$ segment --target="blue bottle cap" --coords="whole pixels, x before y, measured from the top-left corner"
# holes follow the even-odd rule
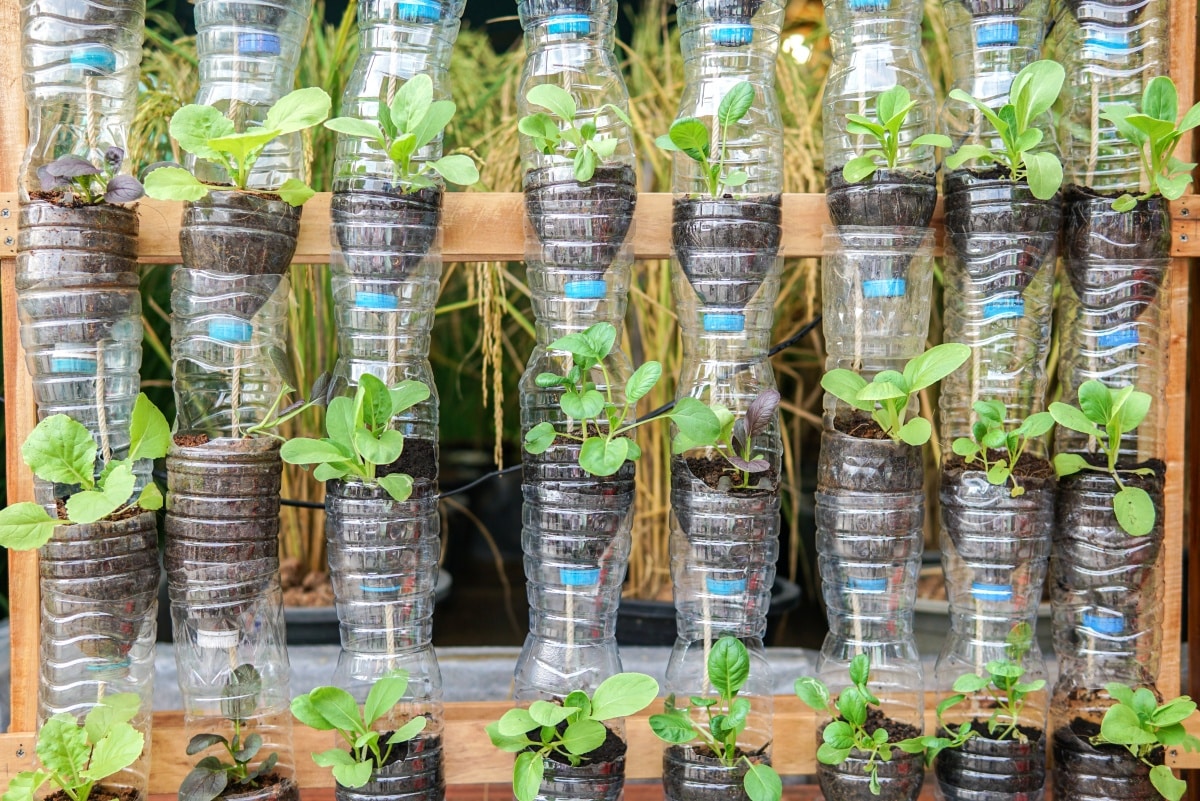
[[[983,316],[985,321],[990,321],[994,319],[1011,318],[1019,318],[1024,316],[1025,304],[1023,298],[1004,298],[985,304],[983,308]]]
[[[993,602],[1003,602],[1012,599],[1013,591],[1011,585],[1005,585],[989,584],[982,582],[973,582],[971,589],[971,594],[976,598],[982,601]]]
[[[867,280],[863,282],[863,297],[868,298],[900,297],[906,293],[906,279],[901,278]]]
[[[884,11],[888,9],[890,5],[890,0],[850,0],[849,6],[852,11],[859,12]]]
[[[716,579],[707,575],[705,581],[708,592],[714,595],[725,596],[731,596],[739,594],[745,591],[747,584],[747,578],[733,579]]]
[[[733,47],[750,44],[753,40],[754,29],[751,24],[724,24],[716,26],[711,29],[711,37],[713,42],[719,45]]]
[[[1101,348],[1111,348],[1135,346],[1139,343],[1139,334],[1136,327],[1128,326],[1102,335],[1098,337],[1098,343]]]
[[[1018,44],[1019,38],[1018,24],[1014,21],[1000,21],[982,24],[976,30],[976,37],[977,45],[981,47],[994,46],[1013,46]]]
[[[710,332],[740,332],[744,330],[745,318],[743,314],[721,313],[704,313],[703,318],[703,330]]]
[[[607,282],[602,279],[571,281],[564,285],[565,296],[569,299],[597,299],[604,298],[607,293]]]
[[[246,343],[250,341],[253,333],[252,325],[236,318],[227,317],[213,320],[209,322],[208,329],[209,336],[217,340],[229,343]]]
[[[571,34],[586,35],[590,33],[591,27],[591,19],[585,14],[563,14],[550,17],[547,21],[547,32],[552,35],[565,34]]]
[[[560,581],[567,586],[589,586],[597,584],[600,579],[601,570],[598,568],[560,568]]]
[[[69,63],[73,66],[80,67],[104,74],[109,74],[115,71],[117,64],[115,52],[106,46],[100,45],[94,45],[72,53],[69,58]]]
[[[848,580],[847,584],[850,589],[867,593],[881,593],[885,591],[887,586],[887,582],[886,578],[869,579],[867,578],[852,578]]]
[[[400,20],[413,22],[428,23],[436,22],[440,18],[441,12],[440,4],[434,0],[403,0],[396,5],[397,16]]]
[[[280,39],[278,35],[259,32],[238,33],[237,40],[237,52],[242,55],[278,55],[280,51]]]
[[[376,586],[360,585],[360,591],[367,593],[393,593],[401,591],[401,586],[397,584],[393,586]]]
[[[51,357],[51,372],[55,374],[67,374],[76,373],[88,375],[95,375],[98,364],[94,358],[82,357]]]
[[[1097,633],[1104,634],[1120,634],[1124,629],[1124,622],[1123,617],[1118,615],[1114,617],[1091,614],[1083,614],[1083,625],[1087,628]]]
[[[379,310],[394,310],[398,308],[398,299],[393,295],[385,293],[363,292],[360,291],[355,293],[355,307],[364,309]]]

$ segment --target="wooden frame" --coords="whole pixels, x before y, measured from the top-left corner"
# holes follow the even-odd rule
[[[1167,303],[1171,322],[1168,343],[1166,446],[1164,639],[1160,688],[1167,696],[1179,692],[1185,457],[1197,458],[1200,454],[1185,452],[1185,391],[1188,365],[1189,259],[1200,257],[1200,196],[1190,195],[1173,204],[1172,255]],[[21,161],[26,132],[21,81],[19,8],[17,0],[0,0],[0,98],[6,113],[0,116],[0,156],[6,168],[0,172],[0,300],[3,311],[3,355],[6,414],[8,502],[32,499],[32,477],[21,462],[16,444],[24,441],[36,418],[32,390],[18,338],[14,280],[17,206],[16,167]],[[36,553],[10,553],[12,732],[0,736],[0,781],[32,765],[38,677],[38,586]],[[443,252],[445,261],[521,260],[525,254],[520,194],[451,194],[447,195]],[[502,714],[504,703],[447,704],[445,740],[447,778],[451,784],[505,782],[511,777],[511,757],[490,747],[482,726]],[[776,697],[774,762],[783,774],[815,773],[815,716],[792,697]],[[821,194],[784,195],[784,255],[821,256],[821,227],[829,221]],[[139,207],[141,226],[139,260],[144,263],[178,263],[179,204],[143,200]],[[157,712],[155,718],[151,793],[174,793],[187,768],[182,751],[182,715],[177,712]],[[1170,0],[1170,69],[1184,100],[1195,97],[1196,0]],[[638,199],[634,246],[637,258],[666,258],[669,254],[670,194],[646,194]],[[329,195],[319,195],[305,206],[296,263],[321,264],[329,259]],[[629,778],[651,778],[659,776],[661,746],[644,723],[630,722]],[[306,754],[330,747],[334,735],[298,727],[295,736],[296,770],[302,786],[332,786],[328,772],[314,768]],[[1170,760],[1180,767],[1200,768],[1200,755],[1171,753]],[[1193,636],[1192,669],[1200,663],[1200,645]],[[1200,588],[1193,580],[1192,597],[1200,596]],[[1193,732],[1200,734],[1200,722],[1193,723]]]

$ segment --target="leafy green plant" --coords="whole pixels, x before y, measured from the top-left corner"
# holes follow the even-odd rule
[[[1106,690],[1115,702],[1106,712],[1102,720],[1100,734],[1090,738],[1093,745],[1115,745],[1125,747],[1132,756],[1150,767],[1150,782],[1167,801],[1179,801],[1187,791],[1187,783],[1175,778],[1169,766],[1152,764],[1150,757],[1157,749],[1180,747],[1187,751],[1200,751],[1200,739],[1187,733],[1183,724],[1196,710],[1196,704],[1189,696],[1181,696],[1159,705],[1154,692],[1146,688],[1133,689],[1121,683],[1106,684]]]
[[[78,156],[64,155],[37,169],[37,175],[43,192],[58,193],[67,204],[95,205],[103,202],[112,204],[127,203],[138,200],[144,193],[142,185],[135,177],[116,174],[125,159],[125,150],[116,146],[106,149],[102,166],[96,166],[91,162]]]
[[[210,801],[222,795],[229,786],[234,785],[239,793],[256,789],[264,778],[268,776],[278,762],[278,754],[273,752],[263,759],[255,769],[250,764],[263,748],[262,736],[256,732],[243,736],[246,720],[255,712],[262,685],[261,675],[251,664],[241,664],[234,669],[224,689],[224,698],[221,703],[222,713],[232,723],[233,735],[230,739],[215,733],[201,733],[192,737],[186,748],[187,755],[195,755],[215,746],[221,746],[229,759],[228,763],[215,755],[204,756],[181,782],[178,795],[180,801]]]
[[[729,170],[726,163],[729,128],[742,120],[753,105],[755,98],[754,85],[747,81],[743,81],[732,86],[719,103],[715,121],[717,127],[716,146],[716,159],[712,158],[712,136],[707,125],[700,118],[686,117],[675,120],[670,127],[669,132],[656,138],[656,144],[660,149],[670,152],[681,152],[699,164],[710,196],[719,197],[728,189],[733,189],[744,185],[749,177],[746,171],[739,169]]]
[[[968,673],[957,678],[953,685],[954,694],[938,706],[941,713],[962,702],[970,695],[986,694],[992,710],[987,722],[989,734],[995,739],[1013,739],[1024,743],[1028,739],[1019,727],[1021,712],[1030,695],[1041,691],[1046,685],[1045,680],[1021,681],[1026,672],[1023,663],[1024,657],[1032,647],[1033,631],[1028,623],[1018,623],[1010,632],[1006,640],[1005,659],[989,661],[985,666],[986,676]]]
[[[625,384],[624,402],[617,403],[613,391],[613,380],[604,362],[616,345],[616,328],[608,323],[597,323],[584,331],[562,337],[549,345],[550,351],[565,351],[572,356],[572,365],[565,375],[546,372],[536,376],[535,384],[542,389],[563,388],[559,406],[566,417],[581,424],[579,434],[571,430],[559,431],[549,422],[542,422],[530,429],[525,438],[525,451],[536,455],[547,451],[559,437],[580,443],[579,464],[590,475],[603,477],[615,474],[627,460],[637,460],[642,453],[628,432],[657,418],[628,423],[623,422],[635,403],[650,392],[661,377],[661,364],[652,360],[637,368]],[[718,418],[705,404],[693,398],[681,398],[663,418],[672,420],[683,434],[695,441],[713,440],[719,432]],[[602,393],[591,377],[594,370],[600,370],[605,388]]]
[[[280,451],[281,458],[289,464],[308,465],[315,464],[314,478],[321,481],[351,477],[361,482],[380,486],[396,501],[405,501],[412,494],[412,476],[396,473],[377,477],[377,468],[391,464],[402,455],[404,444],[404,435],[389,426],[394,416],[429,398],[430,390],[424,383],[411,380],[402,381],[390,388],[368,372],[360,378],[353,397],[337,397],[329,402],[325,418],[326,438],[318,439],[300,437],[285,442]]]
[[[902,373],[891,370],[879,372],[870,383],[853,371],[840,368],[825,373],[821,380],[821,386],[840,400],[861,411],[870,412],[872,418],[893,441],[918,446],[928,441],[932,432],[930,423],[923,417],[907,418],[909,405],[913,395],[939,381],[960,367],[970,355],[970,347],[957,343],[944,343],[933,347],[907,362]]]
[[[973,105],[993,127],[1003,145],[1003,150],[993,150],[982,144],[965,144],[944,160],[947,169],[957,169],[968,161],[1000,165],[1012,181],[1026,180],[1034,197],[1044,200],[1053,197],[1063,182],[1063,169],[1058,157],[1048,150],[1034,152],[1043,140],[1043,131],[1035,126],[1039,117],[1048,113],[1058,98],[1065,78],[1065,69],[1053,60],[1039,60],[1024,67],[1013,80],[1009,95],[1010,101],[996,111],[960,89],[952,89],[949,98]]]
[[[842,174],[847,183],[856,183],[871,177],[879,167],[896,170],[900,148],[900,133],[908,114],[916,105],[909,92],[904,86],[899,84],[877,95],[874,109],[875,119],[856,114],[847,114],[847,134],[865,137],[873,141],[876,147],[856,157],[844,165]],[[924,134],[914,139],[907,147],[911,150],[923,147],[935,147],[948,148],[952,145],[950,138],[941,134]]]
[[[782,793],[782,783],[776,771],[769,765],[754,761],[738,747],[738,738],[746,729],[751,708],[751,700],[739,694],[749,678],[750,662],[748,651],[742,642],[732,636],[723,636],[711,647],[706,666],[708,683],[715,689],[718,698],[693,696],[687,706],[679,707],[673,694],[665,700],[665,712],[651,716],[649,722],[654,733],[665,742],[677,745],[696,743],[705,746],[724,766],[731,767],[743,762],[747,768],[742,784],[751,801],[779,801]],[[702,717],[693,721],[692,712]]]
[[[822,743],[817,750],[817,759],[821,764],[836,765],[844,763],[855,750],[866,756],[864,771],[869,777],[869,791],[878,796],[881,790],[878,774],[878,763],[891,761],[893,748],[909,754],[922,754],[927,766],[932,764],[938,753],[949,748],[958,748],[974,735],[969,724],[965,724],[950,738],[931,735],[923,735],[892,742],[888,731],[881,727],[868,732],[867,725],[869,707],[880,707],[880,700],[869,690],[870,660],[868,654],[859,654],[851,660],[849,667],[850,686],[842,690],[834,703],[827,685],[814,677],[800,677],[795,684],[795,691],[800,700],[818,713],[831,715],[833,719],[822,731]],[[939,717],[947,705],[944,701],[938,708]]]
[[[1012,481],[1011,497],[1020,497],[1025,491],[1012,472],[1031,441],[1043,436],[1053,428],[1054,420],[1050,412],[1033,413],[1010,432],[1005,429],[1005,407],[1000,401],[977,401],[973,406],[978,418],[972,428],[972,438],[960,437],[952,442],[952,452],[962,457],[967,465],[979,463],[991,484],[1002,486]],[[993,459],[990,454],[995,450],[1004,454]]]
[[[285,442],[286,438],[276,432],[281,426],[310,409],[317,407],[326,407],[331,400],[334,386],[328,373],[322,373],[315,380],[308,400],[298,399],[280,409],[284,400],[296,391],[290,363],[282,352],[272,348],[270,352],[270,356],[284,380],[279,392],[261,421],[245,430],[245,436],[250,437],[261,435]]]
[[[143,752],[144,736],[129,723],[138,713],[140,701],[135,693],[122,693],[105,697],[87,713],[81,726],[69,712],[58,713],[47,720],[41,727],[35,748],[41,767],[36,770],[19,772],[11,780],[1,801],[33,801],[36,793],[47,782],[53,784],[71,801],[87,801],[98,784],[133,764]]]
[[[405,193],[436,186],[434,174],[453,184],[470,185],[479,181],[479,172],[472,158],[464,154],[451,154],[432,161],[414,161],[414,156],[442,133],[456,112],[455,104],[449,100],[433,101],[433,86],[431,78],[425,74],[418,74],[402,84],[389,104],[383,96],[378,103],[378,121],[372,121],[349,117],[337,117],[325,121],[324,126],[333,131],[365,140],[371,148],[386,154],[392,160],[394,179]]]
[[[603,681],[589,697],[584,691],[572,691],[560,704],[542,700],[535,701],[527,708],[509,709],[499,720],[488,725],[486,731],[493,745],[505,752],[516,753],[513,776],[513,792],[518,801],[532,801],[539,790],[544,774],[544,760],[552,757],[578,767],[591,752],[603,746],[609,731],[603,722],[635,714],[645,708],[657,697],[658,683],[652,677],[638,673],[619,673]]]
[[[1127,211],[1133,209],[1138,201],[1160,195],[1169,200],[1179,199],[1185,192],[1196,164],[1182,161],[1174,153],[1184,133],[1200,125],[1200,103],[1194,104],[1177,123],[1178,111],[1178,93],[1172,78],[1159,76],[1150,80],[1144,88],[1140,113],[1132,104],[1124,103],[1107,104],[1101,107],[1100,116],[1114,124],[1121,135],[1138,148],[1143,170],[1149,181],[1149,191],[1136,197],[1126,192],[1112,202],[1112,208],[1117,211]]]
[[[530,89],[526,96],[528,102],[547,110],[523,116],[518,122],[518,131],[531,138],[538,149],[546,155],[558,153],[572,157],[575,180],[581,183],[591,180],[597,167],[613,156],[620,141],[612,137],[598,137],[599,116],[609,110],[631,129],[634,124],[623,110],[611,104],[601,106],[591,120],[580,120],[577,105],[570,92],[554,84],[541,84]]]
[[[1121,469],[1118,464],[1122,436],[1138,427],[1148,414],[1152,399],[1149,394],[1135,390],[1132,385],[1115,391],[1097,380],[1089,380],[1080,386],[1078,392],[1079,408],[1060,402],[1051,403],[1049,412],[1059,425],[1095,439],[1105,458],[1105,464],[1097,467],[1077,453],[1056,453],[1053,462],[1058,477],[1073,475],[1085,469],[1109,474],[1119,489],[1113,499],[1114,512],[1121,529],[1133,536],[1143,536],[1152,532],[1156,518],[1156,509],[1148,492],[1139,487],[1125,485],[1121,475],[1150,475],[1154,471],[1149,468]]]
[[[309,693],[296,697],[291,704],[291,711],[297,720],[318,731],[336,731],[349,748],[335,748],[311,755],[314,761],[320,767],[331,767],[335,780],[344,787],[355,788],[365,785],[374,771],[388,763],[393,746],[410,741],[425,728],[428,719],[422,715],[416,716],[394,731],[386,741],[382,741],[383,732],[373,730],[372,726],[389,713],[399,703],[408,687],[408,672],[398,669],[391,675],[378,679],[371,688],[361,711],[351,695],[343,689],[329,686],[316,688]]]
[[[763,391],[751,401],[744,415],[739,418],[723,405],[715,404],[710,406],[720,426],[717,436],[705,441],[697,441],[690,438],[681,431],[672,440],[672,453],[680,454],[692,449],[702,447],[713,447],[740,475],[740,481],[735,487],[749,489],[751,476],[768,471],[771,465],[763,455],[755,452],[753,448],[753,438],[765,432],[773,422],[780,400],[780,393],[774,389],[768,389]]]
[[[171,118],[169,132],[182,149],[202,160],[215,163],[227,173],[234,190],[259,194],[275,194],[292,206],[300,206],[315,194],[308,185],[296,178],[289,178],[280,187],[258,190],[247,187],[253,168],[266,146],[278,137],[315,126],[327,118],[331,107],[330,97],[323,89],[313,87],[293,91],[278,100],[268,111],[262,124],[238,134],[233,122],[214,107],[194,104],[183,106]],[[187,170],[177,165],[153,166],[144,178],[145,190],[150,197],[163,200],[199,201],[215,188],[201,182]]]
[[[63,414],[51,415],[37,424],[21,448],[22,459],[37,477],[45,481],[81,487],[65,501],[66,521],[53,517],[39,504],[27,502],[13,504],[0,511],[0,545],[17,550],[37,549],[48,541],[59,524],[87,524],[125,513],[134,507],[151,512],[162,507],[164,497],[153,482],[148,483],[135,500],[131,497],[136,483],[134,467],[139,460],[165,457],[170,445],[170,428],[162,414],[143,393],[136,398],[130,421],[130,445],[126,459],[107,461],[98,472],[98,448],[91,433],[80,423]]]

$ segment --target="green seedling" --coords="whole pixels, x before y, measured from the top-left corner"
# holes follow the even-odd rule
[[[844,165],[842,172],[843,178],[849,183],[857,183],[868,178],[883,166],[892,171],[897,168],[901,146],[900,134],[909,113],[917,104],[903,85],[897,85],[877,95],[873,119],[859,114],[847,114],[846,132],[851,135],[863,137],[874,142],[875,147],[856,157]],[[950,148],[952,143],[948,136],[938,134],[924,134],[914,139],[908,146],[909,151],[927,147]]]
[[[769,470],[771,465],[763,455],[754,451],[753,438],[766,432],[774,420],[780,400],[780,393],[774,389],[763,390],[749,405],[744,415],[739,418],[723,405],[715,404],[710,406],[720,426],[717,437],[703,441],[695,441],[681,432],[677,433],[672,442],[672,453],[679,454],[695,448],[713,447],[739,474],[741,479],[734,487],[743,489],[751,487],[751,477]]]
[[[1011,497],[1020,497],[1025,491],[1012,472],[1031,441],[1043,436],[1053,428],[1054,420],[1050,412],[1033,413],[1011,432],[1005,429],[1005,406],[997,401],[977,401],[973,406],[978,418],[972,429],[972,438],[960,437],[952,442],[952,452],[962,457],[968,466],[979,464],[991,485],[1002,486],[1012,482]],[[989,457],[992,451],[1000,451],[1003,455],[995,459]]]
[[[952,689],[958,694],[947,697],[938,707],[940,720],[941,714],[972,696],[984,695],[992,711],[987,721],[989,734],[995,739],[1009,739],[1027,742],[1027,737],[1019,728],[1021,713],[1030,696],[1043,690],[1046,684],[1045,680],[1021,681],[1026,672],[1022,662],[1032,646],[1033,632],[1028,623],[1020,623],[1013,627],[1006,640],[1006,658],[989,662],[985,667],[986,675],[965,674],[956,679]]]
[[[1102,720],[1100,734],[1091,738],[1092,745],[1115,745],[1125,747],[1133,757],[1150,767],[1150,781],[1161,796],[1169,801],[1180,801],[1187,792],[1187,783],[1176,778],[1169,767],[1151,762],[1150,757],[1159,748],[1180,748],[1193,752],[1200,750],[1200,739],[1187,733],[1183,724],[1196,711],[1197,705],[1187,696],[1181,696],[1159,705],[1154,692],[1146,688],[1133,689],[1121,683],[1106,684],[1106,690],[1115,702],[1106,712]]]
[[[582,184],[591,180],[597,167],[612,158],[619,144],[618,138],[598,136],[601,115],[610,112],[632,129],[633,123],[623,110],[611,104],[602,105],[589,121],[580,119],[576,102],[568,90],[552,84],[541,84],[530,89],[526,96],[530,104],[546,109],[522,117],[518,123],[518,131],[531,139],[538,150],[547,155],[557,154],[572,158],[575,179]]]
[[[755,98],[755,88],[750,82],[744,81],[734,84],[720,101],[715,119],[716,127],[716,155],[713,159],[712,135],[707,125],[700,119],[693,117],[681,118],[673,122],[668,133],[656,138],[656,146],[667,152],[680,152],[697,162],[701,168],[709,195],[715,198],[720,197],[727,191],[743,186],[749,177],[745,170],[729,168],[727,146],[729,139],[729,128],[742,120],[753,105]]]

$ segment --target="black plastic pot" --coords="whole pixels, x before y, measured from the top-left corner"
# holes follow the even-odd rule
[[[672,246],[682,269],[704,304],[728,307],[742,307],[755,295],[764,279],[776,262],[781,235],[781,195],[771,195],[755,198],[677,198],[674,202],[672,233]]]
[[[393,747],[393,752],[399,754],[395,761],[375,771],[368,783],[358,788],[348,788],[339,784],[335,786],[335,801],[441,801],[445,794],[445,782],[442,753],[442,739],[439,735],[417,736],[408,742]]]
[[[663,788],[666,801],[749,801],[743,785],[743,779],[748,769],[744,760],[740,760],[732,767],[724,765],[717,759],[701,753],[689,746],[672,745],[665,749],[663,756]],[[770,764],[769,758],[757,755],[750,755],[757,763]]]
[[[292,206],[275,196],[233,191],[209,191],[203,199],[185,204],[180,235],[180,245],[183,264],[186,268],[218,273],[246,275],[283,275],[289,267],[297,245],[301,207]]]
[[[410,193],[397,192],[393,193],[355,191],[333,193],[331,205],[333,232],[348,272],[354,275],[401,277],[425,257],[436,240],[440,223],[444,192],[441,187],[429,187]]]
[[[597,167],[591,180],[582,184],[575,179],[572,165],[564,165],[531,170],[524,175],[523,188],[527,215],[541,246],[541,252],[533,258],[559,266],[574,268],[600,276],[616,258],[628,233],[637,199],[636,176],[632,166]]]
[[[1046,776],[1046,746],[1044,730],[1026,731],[1027,740],[1005,739],[992,739],[986,736],[986,724],[975,724],[976,734],[960,747],[947,749],[938,754],[935,767],[940,792],[945,801],[1035,801],[1042,797]],[[939,736],[949,736],[944,730]]]
[[[826,200],[832,222],[839,226],[865,226],[927,228],[932,219],[936,205],[937,191],[934,175],[879,169],[868,178],[853,184],[846,182],[840,168],[826,172]]]
[[[1054,801],[1096,801],[1103,799],[1126,801],[1161,801],[1161,797],[1149,780],[1150,767],[1134,757],[1124,747],[1112,745],[1093,746],[1087,738],[1099,732],[1098,726],[1077,720],[1070,726],[1064,726],[1055,731],[1053,739],[1054,763]],[[1153,764],[1162,764],[1165,753],[1160,749],[1151,755],[1150,760]]]

